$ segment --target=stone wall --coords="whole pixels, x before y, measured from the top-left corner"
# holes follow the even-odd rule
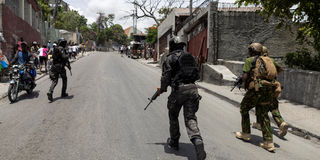
[[[297,46],[295,42],[296,36],[289,31],[283,28],[281,29],[277,29],[278,22],[274,19],[270,19],[269,23],[265,22],[264,18],[257,12],[233,11],[219,11],[218,26],[218,58],[228,60],[244,60],[247,56],[247,49],[248,45],[252,42],[259,42],[268,47],[271,57],[284,57],[286,53],[294,51]]]

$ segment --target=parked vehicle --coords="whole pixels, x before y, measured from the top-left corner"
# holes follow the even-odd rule
[[[12,69],[11,69],[9,74],[10,76],[10,84],[8,90],[8,97],[10,101],[12,103],[16,101],[18,97],[18,93],[23,90],[24,90],[29,94],[31,94],[33,92],[34,86],[33,87],[34,82],[33,78],[32,78],[30,73],[31,67],[30,65],[33,65],[33,62],[32,64],[24,65],[13,65]]]
[[[130,44],[130,57],[133,58],[140,58],[142,57],[143,45],[142,43],[134,41],[133,40]]]

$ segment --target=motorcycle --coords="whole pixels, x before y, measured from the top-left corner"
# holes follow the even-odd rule
[[[34,81],[30,74],[32,74],[35,76],[36,73],[32,73],[36,71],[32,71],[31,69],[30,64],[26,65],[13,65],[12,69],[11,69],[9,74],[10,78],[10,84],[8,90],[8,97],[11,103],[13,103],[17,100],[18,94],[20,91],[24,90],[28,93],[26,94],[30,94],[32,93],[35,86],[34,85]]]

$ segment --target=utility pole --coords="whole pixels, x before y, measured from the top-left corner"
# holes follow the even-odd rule
[[[192,12],[193,8],[193,0],[190,0],[189,8],[190,10],[190,16],[194,16],[192,14],[193,10]]]
[[[133,13],[134,11],[133,16],[133,34],[136,34],[137,32],[137,7],[136,2],[137,4],[136,0],[134,2],[134,9]]]

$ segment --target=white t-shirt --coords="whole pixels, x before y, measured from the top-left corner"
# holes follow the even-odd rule
[[[78,47],[76,46],[72,46],[72,51],[75,52],[76,52]]]
[[[39,52],[38,57],[43,56],[43,49],[45,48],[41,48],[37,51]]]

